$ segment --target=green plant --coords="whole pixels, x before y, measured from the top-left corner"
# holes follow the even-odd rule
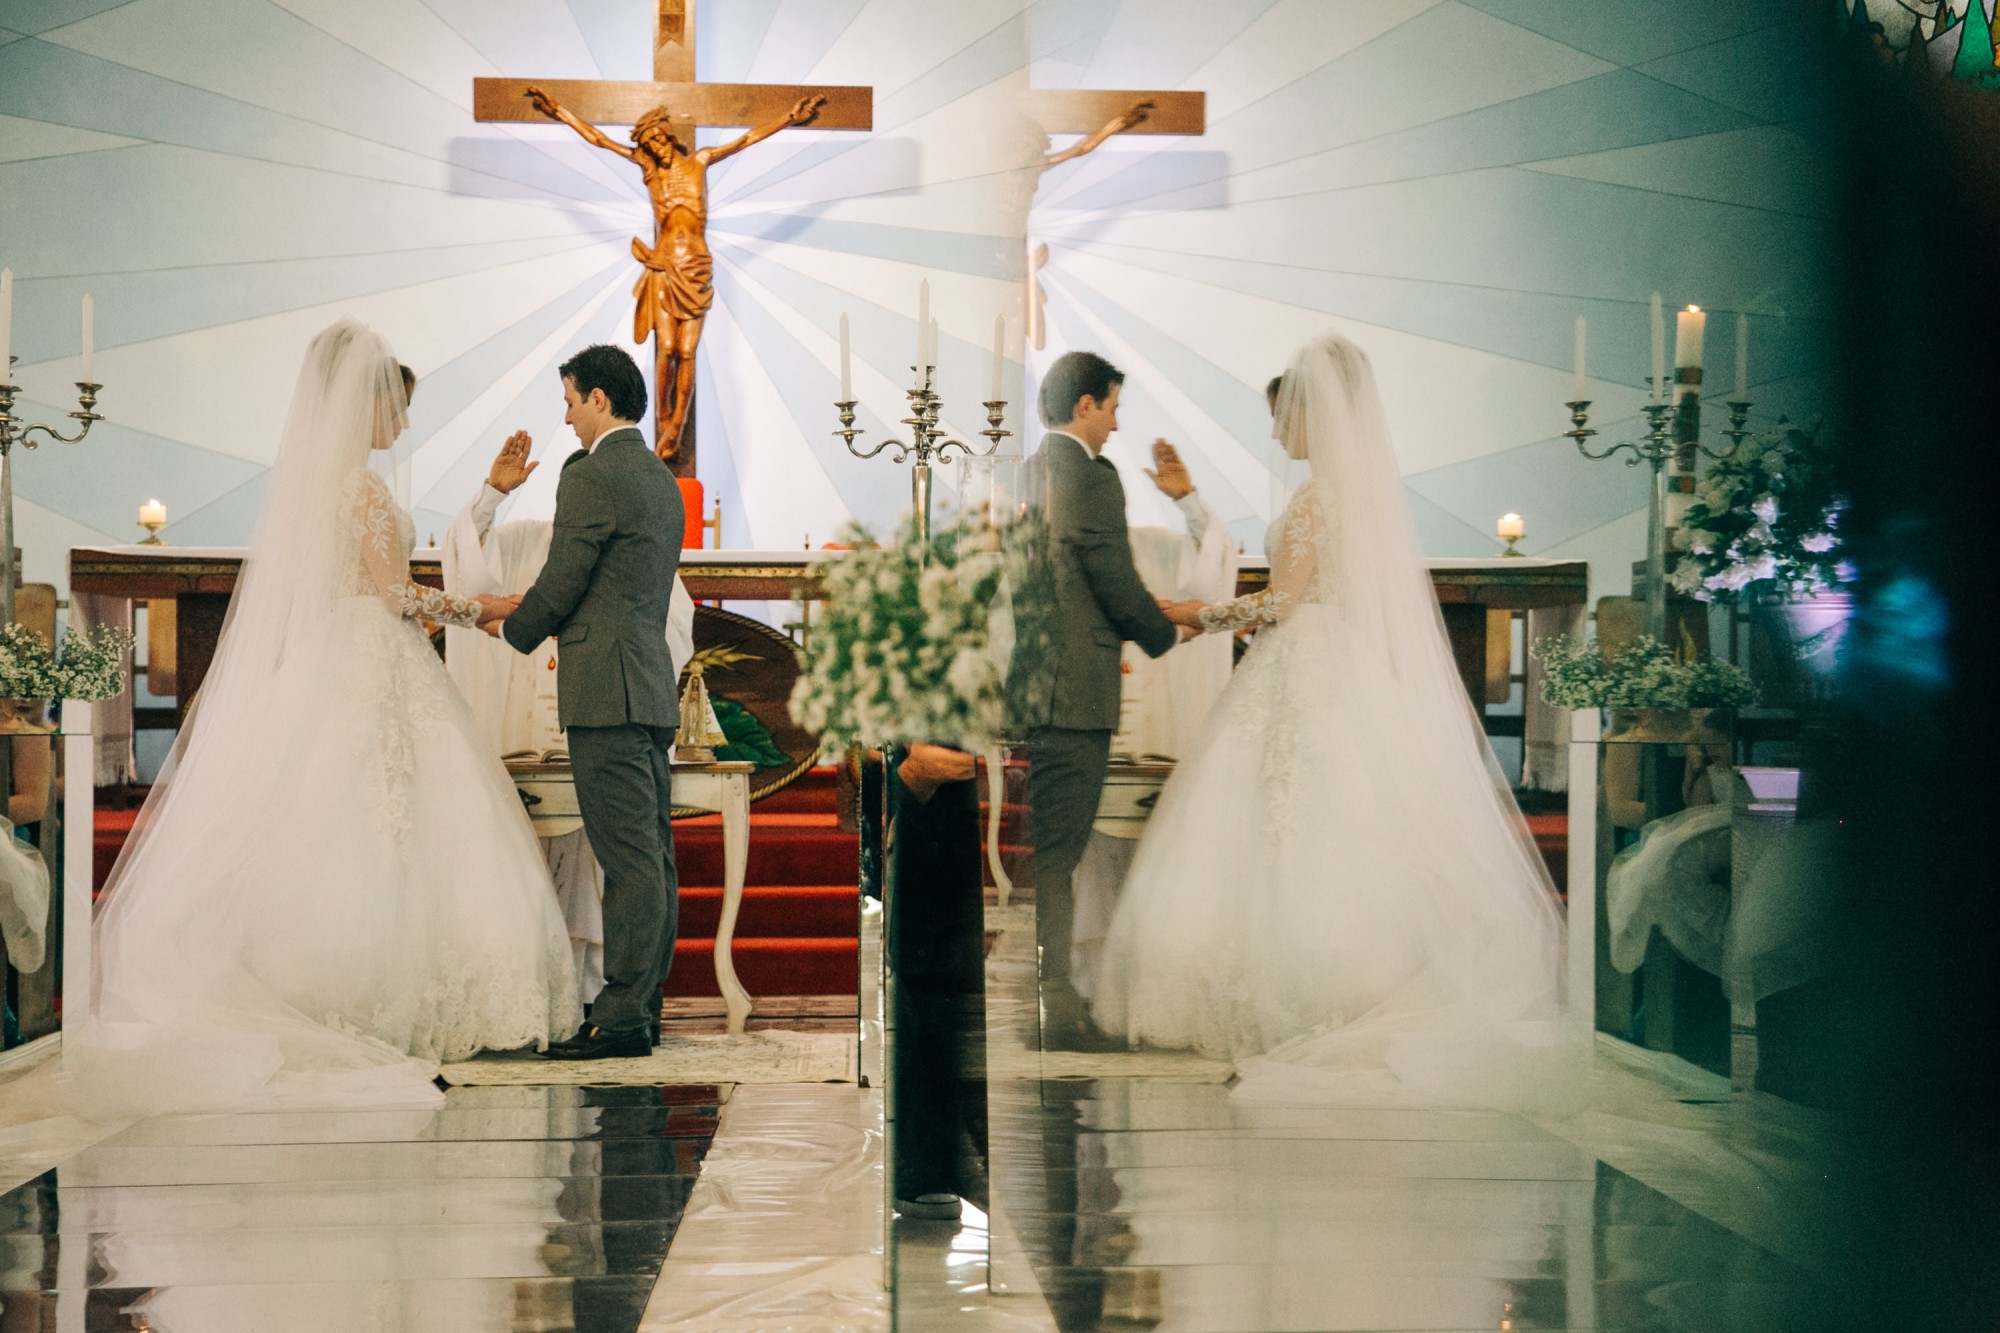
[[[802,673],[789,702],[792,715],[801,726],[819,733],[828,751],[852,744],[923,740],[983,746],[1006,731],[1004,641],[996,641],[989,615],[998,602],[1021,606],[1018,590],[1033,578],[1029,524],[1017,524],[1003,533],[974,519],[939,529],[923,541],[907,519],[892,540],[878,546],[869,530],[856,524],[842,539],[855,549],[819,566],[827,607],[801,657]]]
[[[123,658],[134,646],[135,636],[128,631],[101,626],[80,633],[72,628],[64,631],[59,653],[52,653],[46,640],[38,633],[16,622],[0,628],[0,698],[97,700],[114,696],[125,690]]]
[[[1596,642],[1573,637],[1546,638],[1535,645],[1533,654],[1543,667],[1543,700],[1553,706],[1571,709],[1608,708],[1646,708],[1675,709],[1743,706],[1755,700],[1755,690],[1746,671],[1730,662],[1690,653],[1680,660],[1664,644],[1641,635],[1608,660]]]

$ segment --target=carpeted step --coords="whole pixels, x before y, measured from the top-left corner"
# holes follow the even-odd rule
[[[753,997],[772,995],[855,995],[858,987],[858,941],[853,937],[775,939],[737,939],[732,943],[731,958],[740,981]],[[703,996],[720,994],[715,982],[712,939],[683,939],[677,942],[673,966],[663,990],[670,996]]]
[[[858,931],[859,894],[856,885],[771,885],[747,884],[735,933],[738,941],[749,938],[850,937]],[[719,927],[724,890],[714,886],[683,886],[680,891],[679,931],[683,938],[712,938]]]
[[[753,815],[745,883],[752,884],[807,886],[858,882],[859,835],[839,831],[835,815]],[[674,831],[676,866],[681,883],[696,886],[719,886],[723,881],[723,843],[719,817],[678,821]]]
[[[1569,843],[1567,814],[1526,815],[1526,822],[1558,891],[1567,897],[1568,847]]]

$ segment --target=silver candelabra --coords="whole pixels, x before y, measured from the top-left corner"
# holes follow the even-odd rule
[[[1745,424],[1753,403],[1748,400],[1729,400],[1731,426],[1723,432],[1732,441],[1728,447],[1714,450],[1700,443],[1700,369],[1692,367],[1677,370],[1675,401],[1646,403],[1647,429],[1643,439],[1616,443],[1594,452],[1586,442],[1598,433],[1587,426],[1590,399],[1567,402],[1573,427],[1564,434],[1573,439],[1583,457],[1597,462],[1627,452],[1626,466],[1650,465],[1652,473],[1648,513],[1648,538],[1645,583],[1646,633],[1660,643],[1667,641],[1666,582],[1668,464],[1676,464],[1677,474],[1693,479],[1698,456],[1718,460],[1732,456],[1748,433]]]
[[[892,461],[900,463],[915,456],[912,472],[912,506],[921,539],[928,540],[930,533],[931,474],[933,461],[942,462],[954,447],[970,458],[991,457],[1002,439],[1013,433],[1002,428],[1007,401],[998,399],[985,402],[990,427],[978,433],[988,438],[988,446],[983,451],[955,438],[949,438],[939,425],[942,402],[933,385],[935,366],[912,367],[916,383],[907,391],[912,413],[901,422],[910,427],[910,441],[885,439],[868,450],[857,448],[854,440],[865,431],[855,426],[857,401],[852,399],[835,402],[841,425],[834,433],[842,437],[850,453],[861,459],[871,459],[892,446],[898,450]]]
[[[51,425],[23,423],[14,416],[14,403],[20,388],[12,382],[12,364],[19,358],[9,356],[4,378],[0,380],[0,552],[4,552],[10,569],[0,584],[0,625],[11,624],[15,618],[15,574],[12,566],[15,532],[11,456],[16,444],[32,450],[37,447],[36,433],[46,434],[52,441],[69,444],[82,440],[95,422],[105,418],[94,411],[101,383],[78,380],[79,410],[67,414],[82,423],[73,435],[65,435]]]

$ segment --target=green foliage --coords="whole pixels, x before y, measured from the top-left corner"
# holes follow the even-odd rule
[[[1596,642],[1567,636],[1541,640],[1532,651],[1544,669],[1543,700],[1553,706],[1571,709],[1610,708],[1650,708],[1673,709],[1741,706],[1755,701],[1755,689],[1747,673],[1732,663],[1701,655],[1682,661],[1658,641],[1642,635],[1608,660]]]
[[[907,519],[889,543],[877,546],[870,531],[856,524],[843,538],[854,550],[820,565],[827,607],[802,658],[802,675],[789,702],[793,717],[833,751],[855,742],[940,741],[975,746],[991,743],[1005,732],[1005,636],[994,635],[991,614],[999,607],[1019,608],[1026,600],[1019,591],[1036,580],[1029,523],[1017,523],[1004,530],[986,526],[974,517],[935,531],[926,543]]]
[[[727,738],[726,743],[713,748],[718,760],[728,762],[752,762],[759,768],[782,767],[791,763],[790,757],[778,748],[768,728],[746,706],[712,693],[710,702],[722,731]]]
[[[81,634],[72,628],[65,631],[59,655],[51,653],[47,642],[40,634],[16,622],[0,628],[0,698],[97,700],[114,696],[124,691],[123,656],[133,648],[136,637],[128,631],[99,626]]]

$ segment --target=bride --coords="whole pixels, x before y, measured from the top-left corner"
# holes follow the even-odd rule
[[[482,1050],[544,1044],[580,1022],[567,935],[542,857],[513,786],[488,751],[419,622],[472,625],[503,610],[413,584],[408,571],[414,525],[370,460],[387,453],[405,426],[410,377],[377,334],[349,320],[320,332],[308,349],[248,557],[210,671],[97,909],[95,1022],[73,995],[56,1100],[86,1104],[95,1117],[265,1103],[328,1104],[437,1101],[435,1066]]]
[[[1470,707],[1422,560],[1369,359],[1356,344],[1329,332],[1302,348],[1275,387],[1273,433],[1288,457],[1278,471],[1303,472],[1266,541],[1273,569],[1269,590],[1216,605],[1170,604],[1170,617],[1208,632],[1260,629],[1255,642],[1160,798],[1108,931],[1094,1018],[1136,1044],[1192,1049],[1243,1064],[1249,1094],[1276,1086],[1348,1091],[1414,1086],[1482,1101],[1508,1100],[1501,1083],[1538,1062],[1517,1058],[1556,1034],[1563,933],[1553,887]]]

